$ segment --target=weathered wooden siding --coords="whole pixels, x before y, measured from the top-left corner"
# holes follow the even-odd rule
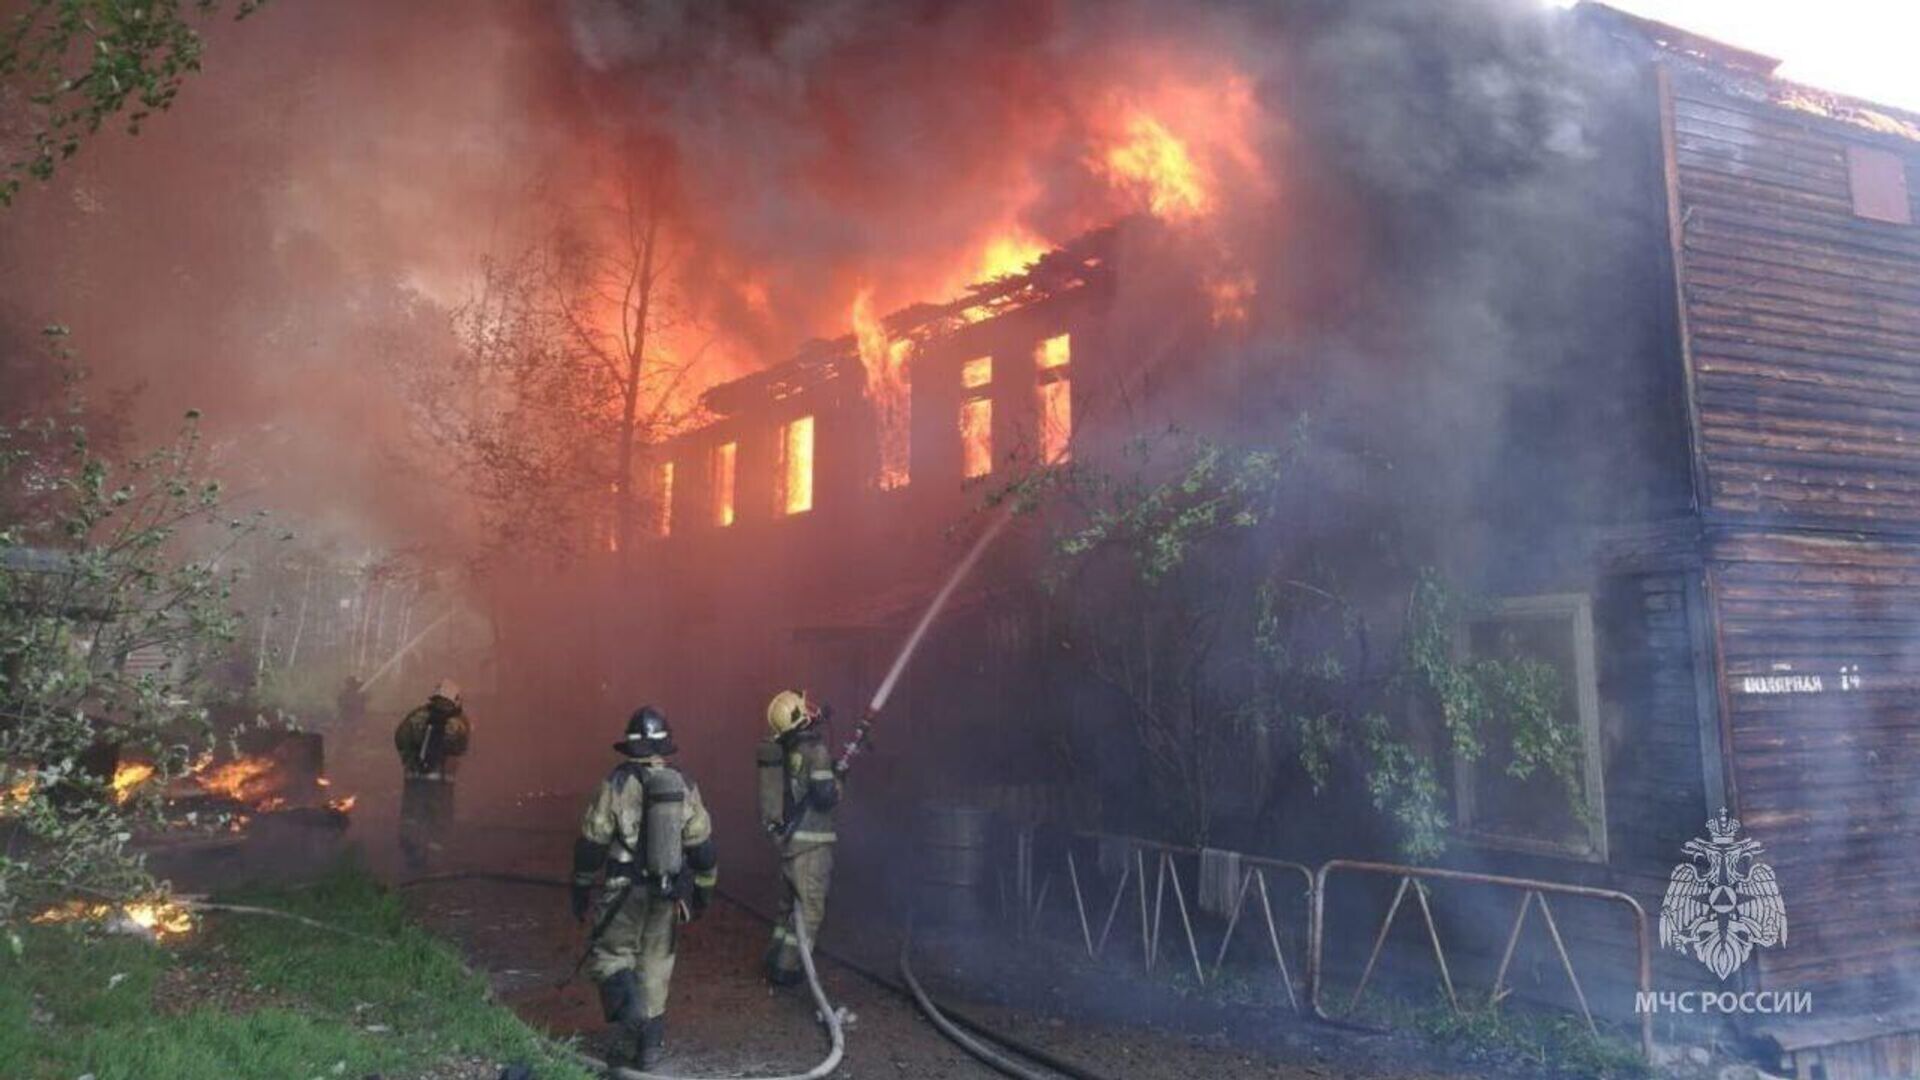
[[[1678,192],[1681,293],[1689,336],[1703,509],[1710,517],[1920,529],[1920,229],[1856,218],[1849,190],[1847,146],[1875,139],[1818,116],[1746,99],[1683,75],[1672,80],[1671,137]]]
[[[1711,545],[1711,581],[1719,612],[1732,767],[1739,816],[1751,835],[1765,843],[1788,907],[1790,932],[1788,947],[1761,952],[1758,967],[1769,987],[1816,990],[1826,1005],[1888,1006],[1908,991],[1901,981],[1920,967],[1920,910],[1910,893],[1920,869],[1920,626],[1920,544],[1742,532],[1717,538]]]
[[[1816,113],[1769,103],[1774,86],[1681,68],[1667,81],[1666,116],[1676,272],[1689,380],[1696,477],[1715,653],[1712,689],[1724,713],[1724,766],[1730,804],[1779,876],[1791,930],[1785,947],[1759,951],[1753,968],[1766,988],[1814,991],[1822,1011],[1894,1007],[1915,993],[1905,973],[1920,968],[1920,909],[1907,896],[1920,862],[1920,470],[1920,229],[1859,215],[1850,185],[1849,147],[1890,151],[1907,164],[1910,200],[1917,146]]]

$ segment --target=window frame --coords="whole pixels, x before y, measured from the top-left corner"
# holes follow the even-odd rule
[[[1602,864],[1610,862],[1609,851],[1596,641],[1591,594],[1583,593],[1556,593],[1508,597],[1494,601],[1487,613],[1469,619],[1455,639],[1456,656],[1471,656],[1468,635],[1472,626],[1496,623],[1505,618],[1563,618],[1570,621],[1575,670],[1562,676],[1571,678],[1576,717],[1580,726],[1583,789],[1589,808],[1585,842],[1548,840],[1492,830],[1476,822],[1475,788],[1479,764],[1454,754],[1456,832],[1463,841],[1476,846]]]
[[[995,473],[995,393],[998,362],[994,354],[988,353],[964,359],[959,368],[960,399],[956,410],[956,428],[960,442],[960,477],[963,484],[978,481]],[[969,422],[976,408],[980,413],[980,446],[984,452],[981,471],[970,472],[973,443],[968,437],[971,429]],[[973,377],[976,370],[984,372],[985,377],[977,380]]]

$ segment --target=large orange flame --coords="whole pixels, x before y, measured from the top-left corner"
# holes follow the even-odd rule
[[[1207,214],[1214,206],[1209,180],[1185,144],[1158,119],[1140,112],[1126,121],[1123,140],[1106,149],[1099,163],[1116,185],[1139,194],[1152,214],[1168,221],[1189,220]]]
[[[966,284],[1022,273],[1048,250],[1050,246],[1022,228],[1017,227],[995,235],[988,240],[981,251],[976,271]]]
[[[910,443],[910,388],[907,369],[910,341],[890,341],[886,329],[874,311],[872,289],[863,287],[856,295],[851,314],[856,343],[865,374],[866,394],[874,410],[879,440],[879,464],[876,482],[883,491],[904,487],[909,481]]]

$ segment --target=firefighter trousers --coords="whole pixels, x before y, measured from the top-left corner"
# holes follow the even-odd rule
[[[452,781],[440,778],[408,776],[404,779],[401,797],[399,839],[407,867],[416,871],[424,869],[429,865],[432,853],[440,848],[449,834],[454,816],[454,786]]]
[[[626,899],[590,952],[588,970],[595,983],[601,983],[625,970],[634,970],[640,984],[642,1018],[649,1020],[665,1014],[674,963],[677,931],[677,907],[672,899],[644,895],[636,888]],[[604,906],[619,897],[619,888],[603,890],[593,918],[595,926],[606,915]]]
[[[778,982],[793,982],[801,976],[799,943],[792,930],[792,916],[796,908],[800,911],[809,941],[816,943],[825,913],[833,861],[833,842],[800,846],[782,858],[782,884],[778,923],[774,927],[768,957],[769,974]]]

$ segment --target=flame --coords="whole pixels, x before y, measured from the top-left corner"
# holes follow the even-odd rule
[[[1125,123],[1123,140],[1108,148],[1099,163],[1109,178],[1119,187],[1139,195],[1153,215],[1171,221],[1185,221],[1208,214],[1214,205],[1208,178],[1184,142],[1155,117],[1137,112]]]
[[[1041,385],[1039,389],[1041,418],[1040,433],[1040,461],[1047,465],[1059,464],[1070,460],[1071,420],[1071,380],[1062,378]]]
[[[929,295],[942,298],[962,297],[970,287],[1008,277],[1022,275],[1054,246],[1015,223],[994,231],[972,257],[956,262],[956,268]],[[983,321],[995,313],[989,305],[971,305],[958,312],[959,320],[968,323]]]
[[[977,270],[969,284],[1022,273],[1033,263],[1046,253],[1050,246],[1024,230],[1017,229],[997,235],[988,241],[981,253]]]
[[[783,512],[789,515],[807,512],[813,505],[813,479],[815,428],[814,418],[810,415],[798,418],[783,426],[781,444],[782,473],[781,478],[781,503]]]
[[[196,924],[190,909],[173,900],[131,901],[117,906],[111,903],[71,900],[43,911],[31,917],[30,922],[41,925],[61,924],[80,921],[104,922],[121,919],[160,940],[190,933]]]
[[[195,779],[202,788],[210,793],[223,795],[241,802],[254,803],[282,786],[276,763],[267,757],[245,756],[214,766],[205,766],[196,771]]]
[[[1036,350],[1035,365],[1042,381],[1038,389],[1040,409],[1040,462],[1048,466],[1069,461],[1072,430],[1071,388],[1071,340],[1069,335],[1061,334],[1044,340]]]
[[[992,434],[992,398],[978,396],[962,403],[959,422],[963,451],[963,476],[967,479],[977,478],[991,473],[993,461]]]
[[[874,410],[879,442],[879,465],[876,483],[883,491],[904,487],[910,479],[910,389],[907,366],[911,342],[889,340],[885,327],[874,313],[872,289],[864,288],[857,293],[852,307],[851,318],[859,354],[865,373],[866,395]]]
[[[357,801],[357,795],[348,795],[328,800],[326,804],[329,809],[345,814],[352,811]]]
[[[38,787],[37,781],[33,773],[27,772],[0,792],[0,812],[9,812],[25,806],[32,798]]]
[[[1214,326],[1243,325],[1248,319],[1251,301],[1257,292],[1256,282],[1250,273],[1240,271],[1207,279],[1202,286],[1210,302],[1211,318]]]
[[[151,777],[155,771],[154,765],[134,762],[119,764],[111,781],[111,789],[114,800],[117,804],[125,804],[133,795],[136,789]]]
[[[736,516],[735,491],[738,443],[728,442],[714,448],[712,464],[713,508],[715,524],[723,527],[733,525]]]

